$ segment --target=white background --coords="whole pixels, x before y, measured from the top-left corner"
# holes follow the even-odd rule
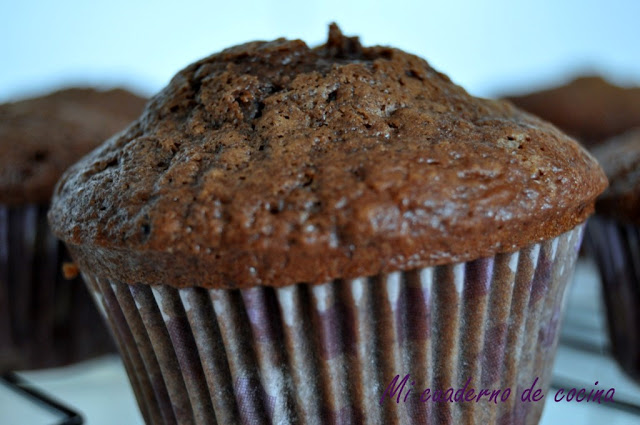
[[[103,86],[124,85],[144,94],[151,94],[163,87],[174,73],[192,61],[231,45],[255,39],[300,38],[313,45],[323,42],[329,22],[335,20],[347,35],[360,35],[363,43],[393,45],[425,57],[430,63],[474,94],[488,96],[536,88],[564,80],[580,72],[600,72],[625,85],[640,84],[640,1],[550,0],[526,1],[502,0],[476,1],[432,1],[410,2],[402,0],[384,3],[377,1],[227,1],[218,4],[210,1],[174,1],[134,2],[130,0],[93,1],[81,0],[42,1],[26,0],[16,1],[0,0],[0,101],[21,97],[63,85],[90,84]]]

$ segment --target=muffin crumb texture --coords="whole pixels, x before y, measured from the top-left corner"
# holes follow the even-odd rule
[[[557,236],[581,223],[592,211],[594,199],[606,187],[606,180],[595,160],[576,143],[555,128],[503,102],[474,98],[416,56],[388,47],[363,47],[355,37],[345,37],[332,25],[327,44],[313,49],[300,40],[258,41],[236,46],[194,63],[177,74],[168,86],[149,102],[143,115],[125,132],[109,140],[69,170],[58,185],[49,218],[54,230],[85,263],[80,266],[127,283],[169,284],[177,286],[242,287],[261,284],[279,286],[302,282],[315,283],[475,259],[509,251]]]

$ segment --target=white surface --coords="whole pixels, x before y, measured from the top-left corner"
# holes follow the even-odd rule
[[[554,403],[552,402],[545,405],[545,410],[540,425],[638,425],[640,422],[638,416],[625,412],[608,408],[600,405],[581,403]]]
[[[569,295],[554,372],[554,382],[568,381],[589,389],[598,380],[598,388],[616,388],[614,399],[640,405],[640,389],[638,385],[627,379],[612,359],[603,354],[585,351],[574,348],[561,341],[577,341],[606,351],[606,340],[598,280],[593,265],[585,262],[580,262]],[[82,412],[88,425],[137,425],[143,423],[139,414],[122,365],[116,357],[106,357],[71,367],[45,371],[29,372],[22,375],[43,390]],[[603,404],[567,402],[555,402],[551,399],[557,390],[553,389],[544,397],[547,401],[541,425],[569,424],[574,425],[638,425],[640,417]],[[52,416],[0,386],[0,424],[12,424],[37,425],[51,423]]]

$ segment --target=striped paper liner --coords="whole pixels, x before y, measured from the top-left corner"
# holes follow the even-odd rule
[[[97,311],[89,293],[80,278],[64,280],[61,270],[64,261],[70,261],[66,249],[50,232],[46,221],[47,205],[8,206],[0,204],[0,371],[53,367],[65,365],[116,350],[103,319]]]
[[[177,289],[168,285],[130,285],[83,272],[116,335],[144,420],[149,424],[537,424],[541,415],[544,402],[520,402],[520,394],[538,378],[536,388],[548,390],[567,284],[573,272],[584,226],[579,226],[557,238],[529,246],[519,252],[462,263],[315,285],[301,284],[279,288],[261,287],[239,290],[192,288]],[[424,389],[462,388],[469,379],[468,389],[511,389],[512,393],[505,402],[422,403],[419,396]],[[379,403],[393,377],[411,375],[399,403],[388,397]],[[409,387],[413,393],[403,401]]]
[[[637,225],[623,223],[610,218],[596,215],[590,219],[587,229],[586,246],[598,265],[602,284],[610,340],[614,357],[626,373],[633,377],[636,381],[640,382],[640,229]]]

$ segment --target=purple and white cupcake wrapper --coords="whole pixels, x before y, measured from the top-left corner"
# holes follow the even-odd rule
[[[9,206],[0,204],[0,371],[60,366],[116,350],[111,337],[87,290],[80,278],[64,280],[61,270],[64,261],[70,261],[66,249],[51,233],[46,220],[47,206],[42,205]]]
[[[597,263],[600,273],[610,338],[613,354],[622,368],[636,380],[640,382],[640,227],[632,224],[623,223],[613,219],[595,215],[589,222],[587,229],[587,248]]]
[[[315,285],[301,284],[279,288],[261,287],[239,290],[192,288],[177,289],[168,285],[130,285],[93,275],[89,269],[82,272],[114,331],[144,419],[149,424],[537,424],[544,404],[520,402],[519,394],[539,377],[537,388],[548,390],[567,284],[572,274],[582,235],[582,225],[556,238],[530,246],[518,252],[462,263]],[[418,394],[424,389],[461,388],[470,377],[469,388],[512,389],[513,395],[504,403],[421,403],[418,395],[399,403],[388,398],[380,405],[380,399],[394,376],[410,374]]]

